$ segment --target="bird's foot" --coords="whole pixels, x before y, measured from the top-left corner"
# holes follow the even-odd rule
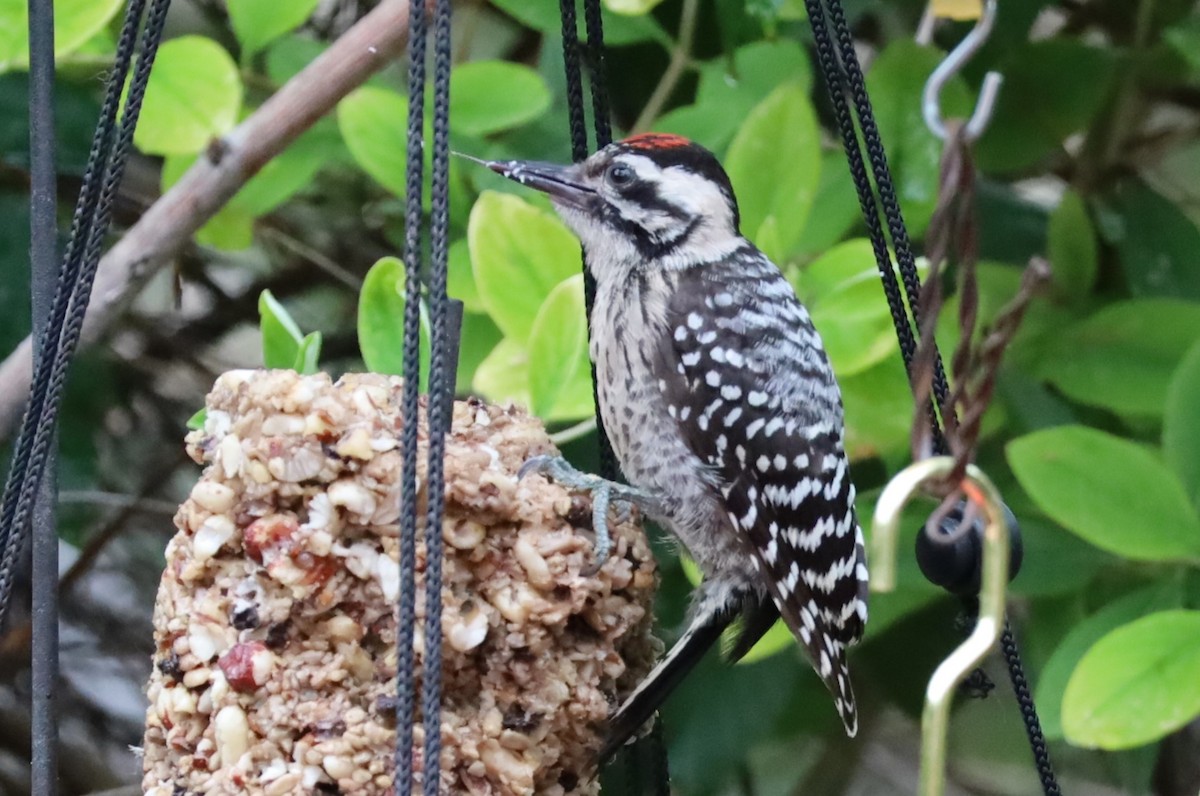
[[[518,471],[518,480],[534,473],[542,473],[555,482],[571,490],[590,493],[592,497],[593,529],[595,533],[594,564],[584,575],[589,576],[595,575],[609,556],[612,546],[609,528],[609,508],[615,509],[618,522],[624,522],[631,516],[633,504],[645,508],[653,503],[651,496],[634,488],[579,471],[560,456],[538,455],[527,460]]]

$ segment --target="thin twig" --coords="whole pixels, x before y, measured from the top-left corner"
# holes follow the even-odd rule
[[[300,240],[275,227],[260,227],[262,233],[294,254],[303,258],[331,277],[352,290],[357,294],[363,286],[363,280],[340,265],[322,252],[312,247]]]
[[[691,54],[698,15],[699,0],[684,0],[680,20],[678,39],[672,52],[670,61],[659,82],[633,126],[633,132],[641,132],[647,129],[656,121],[684,73],[691,59]]]
[[[94,343],[153,274],[168,263],[202,226],[226,204],[263,166],[336,106],[337,102],[389,63],[408,38],[409,0],[384,0],[284,86],[232,132],[213,142],[187,173],[151,207],[101,261],[82,333],[83,344]],[[0,364],[0,443],[8,437],[24,409],[31,380],[31,344],[28,337]]]
[[[115,514],[106,520],[94,534],[90,535],[82,547],[78,557],[60,579],[59,583],[60,593],[65,594],[88,572],[108,544],[126,528],[128,521],[138,510],[138,503],[147,499],[147,495],[157,490],[169,481],[178,469],[187,460],[180,450],[179,455],[172,461],[150,469],[152,474],[142,486],[134,502],[123,507]]]
[[[593,416],[579,423],[549,435],[551,442],[557,446],[562,445],[580,438],[596,430],[597,426],[595,417]]]
[[[97,490],[60,491],[58,498],[61,504],[81,504],[126,509],[144,513],[174,515],[178,508],[176,504],[168,501],[145,498],[134,495],[106,492]]]

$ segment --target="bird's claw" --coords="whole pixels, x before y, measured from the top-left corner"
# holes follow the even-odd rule
[[[518,470],[517,479],[522,480],[531,474],[546,472],[549,468],[552,461],[553,457],[544,454],[531,457],[524,462]]]
[[[580,573],[587,577],[595,576],[611,553],[612,543],[609,527],[609,507],[616,508],[618,522],[626,522],[632,515],[632,500],[624,494],[630,489],[600,478],[580,472],[560,457],[537,455],[527,460],[518,471],[518,480],[534,473],[542,473],[561,485],[570,489],[590,493],[593,499],[592,522],[595,535],[594,562]],[[614,498],[614,491],[619,491],[622,496]]]

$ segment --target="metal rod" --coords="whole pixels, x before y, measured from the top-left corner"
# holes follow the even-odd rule
[[[32,522],[32,621],[31,664],[32,670],[31,789],[34,796],[55,796],[58,790],[58,738],[56,695],[59,672],[58,540],[55,518],[55,497],[57,489],[57,445],[54,441],[34,507]],[[54,53],[53,0],[28,0],[31,194],[31,290],[33,329],[37,343],[46,332],[45,323],[50,314],[60,267],[57,241],[56,140],[54,105],[55,60]]]
[[[990,479],[975,465],[968,465],[962,488],[969,498],[983,509],[986,519],[982,552],[983,566],[978,619],[972,634],[938,666],[929,682],[922,718],[922,744],[919,795],[924,796],[941,796],[945,787],[945,764],[949,715],[955,689],[997,644],[1004,624],[1009,561],[1009,537],[1001,497]],[[899,524],[903,508],[922,485],[930,481],[943,479],[954,470],[954,457],[942,456],[923,460],[907,467],[888,484],[877,503],[872,532],[872,587],[877,591],[890,591],[895,585],[895,569]]]
[[[983,12],[975,26],[933,71],[924,88],[922,100],[922,111],[925,122],[931,131],[943,141],[949,137],[941,115],[940,98],[942,90],[952,77],[958,74],[967,61],[984,46],[994,26],[997,12],[997,0],[985,0]],[[992,71],[985,75],[974,112],[966,124],[964,134],[967,141],[973,143],[983,134],[993,114],[997,96],[1004,78],[999,73]]]

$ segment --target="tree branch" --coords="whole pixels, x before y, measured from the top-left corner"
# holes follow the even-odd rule
[[[334,107],[338,101],[391,61],[408,39],[409,0],[384,0],[269,99],[258,110],[223,138],[215,141],[173,188],[163,195],[101,260],[82,334],[82,343],[91,344],[101,335],[149,278],[176,255],[182,246],[268,162]],[[25,407],[31,381],[31,344],[28,337],[0,364],[0,443],[11,434]]]

